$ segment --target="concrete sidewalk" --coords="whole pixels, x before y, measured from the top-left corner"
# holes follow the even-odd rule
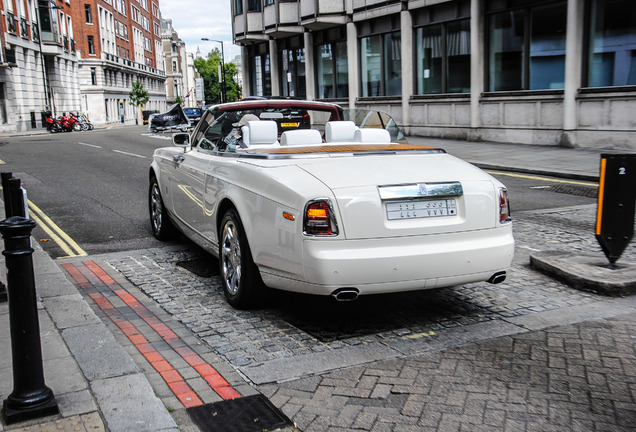
[[[59,415],[8,426],[0,422],[0,431],[113,431],[159,431],[198,430],[187,420],[177,421],[155,392],[148,377],[150,373],[139,366],[137,339],[131,338],[131,344],[123,346],[120,337],[115,337],[116,321],[106,323],[106,311],[97,313],[77,287],[81,278],[71,279],[68,266],[65,270],[53,260],[34,242],[34,263],[46,381],[55,394],[60,410]],[[601,150],[560,148],[522,145],[435,140],[412,137],[409,142],[440,146],[449,153],[485,168],[497,170],[514,170],[528,173],[595,181],[598,177]],[[8,325],[9,320],[7,303],[0,303],[0,399],[5,400],[12,389],[12,366]],[[225,380],[243,396],[256,393],[234,370],[217,357],[204,353],[200,356],[221,374]],[[136,296],[135,288],[122,277],[116,284]],[[538,339],[535,343],[548,353],[553,348],[549,339]],[[218,400],[219,393],[209,392],[209,396],[200,396],[205,402]],[[197,345],[193,338],[184,333],[179,336],[189,345]],[[287,385],[279,392],[270,386],[269,393],[281,399]],[[293,389],[286,393],[292,394],[284,401],[290,401],[299,391]],[[626,410],[633,414],[633,404],[625,402]],[[304,395],[318,390],[307,390],[310,386],[303,389]],[[374,375],[374,370],[365,370],[363,374]],[[197,394],[205,395],[205,390],[195,390]],[[493,422],[493,429],[504,429],[499,427]],[[154,311],[155,316],[160,316],[161,311]]]

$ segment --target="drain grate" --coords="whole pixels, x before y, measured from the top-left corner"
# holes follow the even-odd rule
[[[208,278],[214,276],[218,276],[219,274],[218,266],[216,261],[210,257],[203,257],[195,259],[184,261],[180,261],[176,263],[177,266],[182,268],[200,277]]]
[[[192,420],[202,432],[217,432],[221,431],[244,432],[261,432],[294,425],[291,420],[279,410],[266,398],[262,394],[252,396],[232,399],[196,407],[188,408],[187,411]]]
[[[598,187],[578,185],[562,184],[558,185],[540,186],[531,187],[531,189],[537,189],[547,191],[578,196],[582,196],[592,198],[597,198],[598,192]]]

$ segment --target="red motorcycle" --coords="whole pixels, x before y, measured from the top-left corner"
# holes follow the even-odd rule
[[[46,119],[47,125],[47,130],[52,133],[63,132],[71,132],[74,130],[81,130],[81,126],[76,117],[71,114],[67,115],[65,114],[60,117],[56,118],[49,117]]]

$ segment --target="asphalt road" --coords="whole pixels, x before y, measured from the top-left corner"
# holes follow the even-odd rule
[[[5,138],[0,141],[0,172],[11,172],[22,180],[30,201],[88,254],[133,250],[162,245],[151,236],[147,212],[148,170],[153,152],[156,148],[172,144],[168,135],[147,133],[147,127],[117,127],[103,130]],[[545,209],[594,203],[595,199],[590,192],[595,192],[595,188],[585,187],[576,182],[568,183],[563,180],[509,173],[492,173],[508,186],[513,216],[515,211]],[[51,233],[37,227],[33,234],[49,254],[55,258],[68,256],[68,252],[59,247]]]

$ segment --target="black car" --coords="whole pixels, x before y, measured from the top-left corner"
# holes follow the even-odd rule
[[[195,107],[191,107],[187,108],[183,108],[183,110],[185,114],[188,118],[190,122],[191,126],[195,126],[199,122],[203,112],[201,108]]]

